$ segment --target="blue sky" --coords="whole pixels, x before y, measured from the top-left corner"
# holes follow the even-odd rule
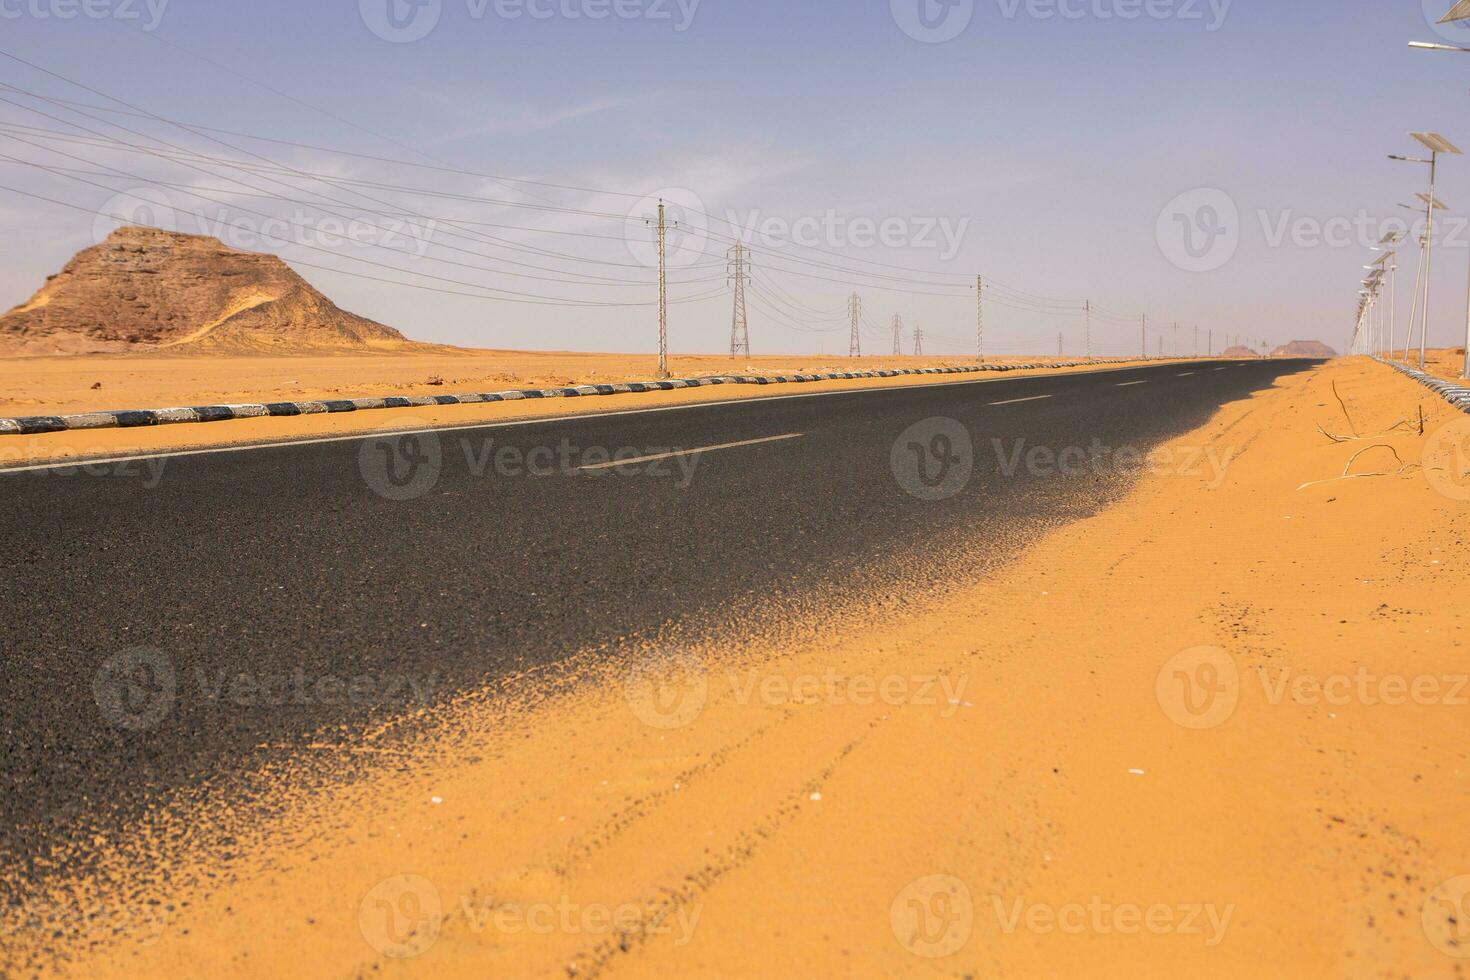
[[[162,123],[85,108],[91,119],[23,95],[0,94],[116,139],[157,139],[219,159],[292,168],[249,181],[279,195],[247,197],[236,167],[116,151],[58,122],[0,103],[2,153],[59,168],[98,164],[87,184],[0,160],[0,184],[76,206],[47,203],[4,191],[0,304],[20,303],[99,230],[96,215],[118,192],[153,186],[180,231],[242,226],[228,242],[278,252],[341,305],[428,340],[500,347],[651,350],[656,338],[653,308],[653,290],[643,226],[611,216],[652,210],[639,196],[663,193],[716,219],[681,210],[694,266],[673,271],[675,305],[670,312],[671,350],[716,352],[728,344],[730,306],[721,259],[735,224],[778,223],[751,245],[759,295],[750,312],[755,353],[846,353],[845,297],[863,296],[866,349],[885,352],[891,316],[925,327],[928,353],[969,351],[975,332],[974,275],[987,277],[986,346],[996,352],[1082,349],[1082,300],[1105,308],[1092,325],[1094,352],[1136,352],[1139,313],[1151,317],[1150,346],[1191,348],[1191,325],[1278,342],[1304,337],[1344,345],[1367,246],[1424,184],[1425,168],[1387,161],[1388,152],[1413,152],[1409,129],[1434,129],[1470,148],[1470,56],[1409,50],[1408,40],[1441,40],[1425,18],[1450,0],[1152,1],[1155,16],[1122,17],[1143,0],[1066,0],[1067,17],[1043,0],[975,0],[965,29],[943,44],[915,40],[900,27],[922,0],[619,0],[626,17],[586,18],[613,0],[532,0],[552,15],[535,18],[474,0],[286,2],[282,0],[87,0],[0,0],[0,49],[162,117],[285,141],[271,144],[216,132],[215,141]],[[1431,343],[1460,343],[1464,332],[1468,232],[1461,230],[1437,252]],[[334,199],[368,208],[345,215],[377,224],[353,245],[291,226],[290,240],[259,243],[249,235],[270,214],[313,227],[345,206],[319,202],[327,187]],[[42,95],[117,109],[116,103],[2,58],[0,81]],[[293,143],[615,192],[602,195],[382,163],[288,144]],[[1169,236],[1179,207],[1224,245],[1196,262]],[[1443,164],[1439,196],[1470,214],[1470,159]],[[424,38],[396,43],[373,33],[391,1],[411,30],[439,18]],[[1317,242],[1314,228],[1362,217],[1340,245]],[[486,287],[581,305],[533,305],[479,295]],[[1406,320],[1416,256],[1403,255],[1398,319]],[[785,226],[802,219],[819,250],[788,242]],[[887,244],[867,242],[852,221],[891,226]],[[1224,196],[1239,217],[1199,211]],[[372,183],[326,185],[304,173]],[[935,0],[930,21],[954,28]],[[297,215],[287,198],[318,202]]]

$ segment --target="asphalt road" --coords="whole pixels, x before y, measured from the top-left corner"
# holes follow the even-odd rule
[[[1092,512],[1127,489],[1135,475],[1133,455],[1204,422],[1215,409],[1311,362],[1166,364],[1114,371],[814,394],[793,386],[791,396],[623,413],[608,398],[608,415],[159,458],[73,470],[55,469],[0,475],[0,592],[5,599],[0,625],[0,862],[10,892],[49,872],[44,857],[59,843],[86,841],[91,828],[141,813],[171,787],[224,785],[266,745],[288,745],[327,725],[352,726],[605,643],[610,657],[634,638],[740,627],[753,602],[800,598],[804,590],[940,585],[959,554],[979,565],[1001,559],[1047,528]],[[702,447],[704,452],[608,467],[609,456],[652,457]],[[1204,457],[1171,463],[1206,470],[1219,461]]]

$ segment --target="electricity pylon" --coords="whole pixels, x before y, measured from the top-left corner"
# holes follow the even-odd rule
[[[855,291],[849,296],[848,307],[850,319],[850,345],[849,356],[856,358],[861,356],[861,348],[860,325],[862,314],[862,300]]]
[[[902,316],[895,314],[892,319],[892,324],[894,343],[894,348],[893,352],[896,357],[902,355]]]
[[[750,356],[750,351],[745,290],[750,281],[746,255],[742,242],[738,241],[727,254],[727,278],[733,290],[733,307],[730,349],[731,357]]]
[[[658,377],[662,379],[670,376],[667,367],[667,281],[666,244],[668,224],[666,220],[666,206],[661,198],[658,203],[656,223],[657,235],[658,269],[658,308],[659,332]]]
[[[983,308],[983,277],[977,275],[976,280],[977,341],[977,358],[980,363],[984,363],[984,331]]]
[[[922,356],[923,350],[922,346],[923,334],[922,328],[916,328],[914,332],[914,357]]]

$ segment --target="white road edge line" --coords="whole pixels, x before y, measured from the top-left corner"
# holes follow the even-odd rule
[[[155,459],[166,459],[298,447],[413,435],[552,424],[614,417],[671,412],[763,402],[803,399],[985,384],[1049,381],[1073,374],[1087,376],[1147,369],[1132,365],[1057,374],[1044,374],[885,386],[865,386],[838,390],[689,402],[672,405],[598,412],[554,414],[539,417],[499,421],[485,420],[457,425],[431,425],[412,428],[386,426],[338,436],[292,439],[269,442],[206,446],[194,449],[133,454],[129,456],[79,458],[15,467],[0,467],[0,475],[115,464]],[[443,406],[416,406],[392,411],[434,410]]]
[[[1149,382],[1144,380],[1140,380],[1138,381],[1133,381],[1129,382],[1117,383],[1115,386],[1121,387],[1137,385],[1147,383]]]
[[[699,454],[716,451],[771,443],[804,437],[804,433],[791,433],[780,435],[707,446],[619,460],[575,467],[575,471],[599,470]]]
[[[989,406],[1003,406],[1053,398],[1055,395],[1044,395],[1013,399],[988,403]]]

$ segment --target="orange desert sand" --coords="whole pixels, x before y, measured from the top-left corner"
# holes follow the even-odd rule
[[[0,358],[0,417],[70,414],[88,411],[364,397],[450,394],[653,379],[657,358],[652,355],[450,349],[424,353],[339,353],[290,356],[209,356],[155,352]],[[426,424],[442,425],[593,412],[871,386],[954,382],[955,376],[912,377],[768,386],[719,386],[678,391],[558,400],[388,410],[125,429],[76,431],[33,436],[0,436],[0,464],[352,433]],[[956,357],[754,357],[672,356],[668,366],[676,379],[733,373],[811,373],[971,365],[974,360]],[[990,363],[1046,363],[1047,358],[998,357]]]
[[[627,976],[1457,976],[1470,964],[1470,824],[1466,820],[1470,742],[1464,605],[1470,485],[1463,477],[1467,419],[1389,368],[1355,357],[1285,378],[1168,445],[1173,458],[1102,514],[1056,530],[998,572],[950,575],[913,594],[828,596],[803,613],[755,608],[745,642],[599,677],[599,651],[585,651],[568,670],[581,682],[537,703],[517,695],[551,678],[525,677],[350,739],[324,732],[317,748],[262,768],[260,811],[180,804],[170,818],[197,830],[197,850],[160,853],[147,825],[96,845],[111,857],[97,875],[59,885],[54,906],[112,910],[91,935],[64,944],[58,969],[78,975]],[[1231,460],[1222,481],[1186,461],[1204,449]],[[230,833],[235,859],[222,874],[211,833]],[[50,937],[22,931],[11,938],[43,951]]]
[[[1448,349],[1431,349],[1426,352],[1426,373],[1450,380],[1462,380],[1464,367],[1464,348],[1452,348]],[[1411,367],[1418,369],[1418,350],[1411,350],[1407,363]],[[1402,350],[1396,352],[1396,359],[1401,359]]]

